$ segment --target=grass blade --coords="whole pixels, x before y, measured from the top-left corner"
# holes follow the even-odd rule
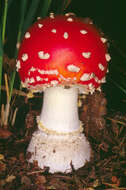
[[[1,100],[1,92],[2,78],[2,69],[3,55],[3,45],[5,40],[5,36],[6,24],[7,16],[8,4],[8,0],[5,0],[4,10],[2,23],[0,31],[0,102]]]
[[[2,79],[2,68],[3,56],[3,52],[2,43],[2,39],[0,35],[0,103],[1,101],[1,93]]]
[[[23,28],[23,34],[25,32],[28,27],[32,24],[33,18],[38,7],[40,0],[35,0],[37,1],[32,0],[31,3],[29,10],[24,23]]]
[[[51,4],[52,0],[44,0],[41,12],[40,16],[43,17],[47,16],[48,12],[49,9]]]
[[[5,0],[4,12],[3,19],[2,32],[2,43],[4,43],[5,37],[6,24],[7,16],[8,4],[8,0]]]
[[[64,10],[68,7],[72,0],[60,0],[59,2],[58,0],[57,9],[56,13],[59,14],[63,14]]]
[[[25,17],[26,10],[27,6],[27,1],[26,0],[22,0],[21,3],[20,14],[21,12],[21,18],[19,28],[17,40],[17,44],[19,44],[21,40],[22,34],[22,30]],[[14,83],[16,74],[16,71],[14,71],[11,76],[10,85],[9,83],[10,90],[9,88],[10,100],[11,100],[13,88],[14,87]],[[15,59],[17,56],[18,48],[16,46],[15,55]]]
[[[126,94],[126,89],[124,88],[122,87],[124,86],[122,86],[116,82],[112,80],[111,80],[114,85],[119,88],[122,92]]]
[[[64,0],[64,8],[63,6],[64,10],[68,7],[72,0]]]

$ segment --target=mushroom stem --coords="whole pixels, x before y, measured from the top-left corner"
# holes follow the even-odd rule
[[[90,160],[91,151],[90,146],[86,138],[82,132],[82,127],[79,120],[78,113],[77,103],[78,97],[78,90],[76,87],[65,89],[62,87],[50,87],[45,90],[44,95],[44,100],[41,115],[37,118],[38,126],[38,130],[34,133],[30,143],[28,147],[27,151],[31,153],[31,158],[30,156],[29,162],[34,162],[32,161],[37,160],[40,168],[44,169],[45,166],[49,168],[49,172],[52,173],[57,172],[61,172],[68,173],[72,171],[72,168],[77,169],[83,166],[86,162]]]
[[[47,88],[44,93],[44,98],[42,111],[40,117],[40,123],[39,127],[41,131],[42,127],[41,129],[41,124],[47,128],[47,131],[50,131],[50,133],[54,131],[55,131],[58,133],[69,133],[78,131],[80,127],[80,123],[78,115],[77,103],[78,99],[78,89],[74,87],[73,88],[65,89],[62,87],[49,87],[51,88]]]

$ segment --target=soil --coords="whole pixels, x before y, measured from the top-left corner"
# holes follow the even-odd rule
[[[26,162],[29,156],[26,152],[27,147],[31,138],[32,134],[37,128],[36,120],[36,116],[40,113],[42,96],[38,95],[31,99],[27,99],[26,97],[22,97],[16,96],[15,100],[13,104],[13,111],[17,106],[18,110],[14,126],[10,121],[9,121],[7,126],[0,126],[0,190],[96,190],[121,190],[126,190],[126,136],[125,138],[126,130],[126,115],[118,113],[114,110],[107,110],[107,101],[104,94],[97,91],[94,95],[89,95],[86,97],[80,96],[80,103],[79,112],[80,118],[83,122],[84,126],[84,132],[90,143],[92,148],[92,156],[91,161],[86,163],[84,167],[79,169],[80,170],[75,171],[71,162],[72,173],[68,174],[57,173],[53,174],[48,173],[48,168],[40,169],[36,160],[33,164]]]

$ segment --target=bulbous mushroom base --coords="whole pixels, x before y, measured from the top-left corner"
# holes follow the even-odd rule
[[[51,173],[60,172],[67,173],[72,172],[72,165],[75,170],[76,170],[84,166],[86,162],[90,160],[91,151],[90,146],[85,136],[81,133],[73,136],[71,135],[62,136],[54,135],[48,135],[38,129],[33,135],[33,136],[29,145],[27,151],[31,153],[31,158],[27,161],[32,162],[35,160],[39,161],[38,162],[38,166],[42,169],[45,167],[49,167],[49,172]]]

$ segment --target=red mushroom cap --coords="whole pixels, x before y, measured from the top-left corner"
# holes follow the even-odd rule
[[[107,51],[107,47],[105,43],[105,39],[101,37],[97,29],[91,24],[85,23],[80,19],[72,15],[66,14],[65,16],[61,15],[55,16],[51,14],[51,16],[43,19],[39,19],[34,25],[29,28],[25,35],[20,47],[17,62],[17,70],[19,73],[22,82],[24,86],[30,89],[38,91],[42,91],[43,88],[52,86],[67,85],[69,86],[77,84],[79,86],[83,86],[87,92],[91,92],[98,88],[101,83],[105,81],[105,76],[107,69],[107,61],[111,60]]]

